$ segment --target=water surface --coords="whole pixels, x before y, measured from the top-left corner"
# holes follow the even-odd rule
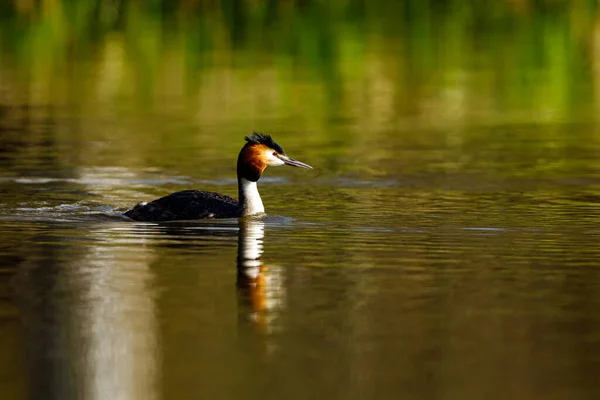
[[[157,8],[125,1],[113,9],[104,1],[91,8],[60,1],[38,6],[16,0],[0,18],[0,397],[4,399],[314,398],[593,399],[600,390],[597,378],[600,361],[600,223],[600,139],[596,8],[582,1],[559,7],[553,3],[499,2],[494,10],[482,9],[474,2],[449,1],[453,7],[406,1],[403,6],[335,1],[329,6],[309,2],[288,7],[276,2],[208,5],[183,2]],[[260,219],[137,224],[120,214],[133,204],[181,189],[198,188],[236,196],[235,161],[245,135],[254,130],[272,134],[290,155],[315,167],[310,171],[283,167],[268,169],[259,185],[268,215]]]

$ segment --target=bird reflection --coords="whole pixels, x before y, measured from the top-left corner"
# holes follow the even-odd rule
[[[264,228],[264,222],[257,219],[240,220],[238,239],[237,274],[237,282],[240,310],[245,317],[256,324],[260,331],[264,333],[271,333],[276,327],[275,320],[278,312],[284,305],[285,295],[283,282],[284,278],[282,268],[274,265],[268,266],[262,262],[261,257],[263,252]]]

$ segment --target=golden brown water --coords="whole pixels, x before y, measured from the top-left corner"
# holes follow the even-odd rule
[[[14,2],[0,8],[0,399],[26,399],[294,398],[593,399],[600,390],[597,378],[600,361],[600,160],[598,16],[594,2],[496,2],[492,9],[467,1],[434,2],[360,3],[339,0],[330,4],[269,2],[166,3],[154,7],[135,2]],[[203,221],[161,224],[135,223],[119,215],[130,205],[178,190],[196,188],[236,196],[235,161],[245,135],[254,130],[272,134],[289,155],[313,166],[312,172],[285,167],[268,169],[258,185],[269,216],[258,220]]]

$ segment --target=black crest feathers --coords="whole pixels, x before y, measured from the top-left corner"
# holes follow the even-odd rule
[[[270,135],[266,135],[258,132],[253,132],[253,134],[245,137],[246,141],[251,144],[261,144],[266,146],[274,150],[280,154],[285,155],[283,148],[279,144],[274,141]]]

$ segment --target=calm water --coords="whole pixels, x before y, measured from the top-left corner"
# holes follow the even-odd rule
[[[219,8],[187,2],[153,10],[132,2],[113,3],[17,2],[3,7],[0,29],[0,399],[42,399],[333,398],[346,399],[594,399],[600,391],[600,129],[599,16],[582,1],[564,8],[527,6],[528,2],[499,2],[493,14],[458,0],[448,9],[407,1],[404,7],[389,9],[335,0],[332,6],[222,2]],[[259,219],[140,224],[120,216],[130,205],[178,190],[196,188],[236,195],[235,162],[244,137],[254,129],[272,134],[291,156],[314,166],[312,171],[281,167],[268,169],[259,185],[268,215]]]

